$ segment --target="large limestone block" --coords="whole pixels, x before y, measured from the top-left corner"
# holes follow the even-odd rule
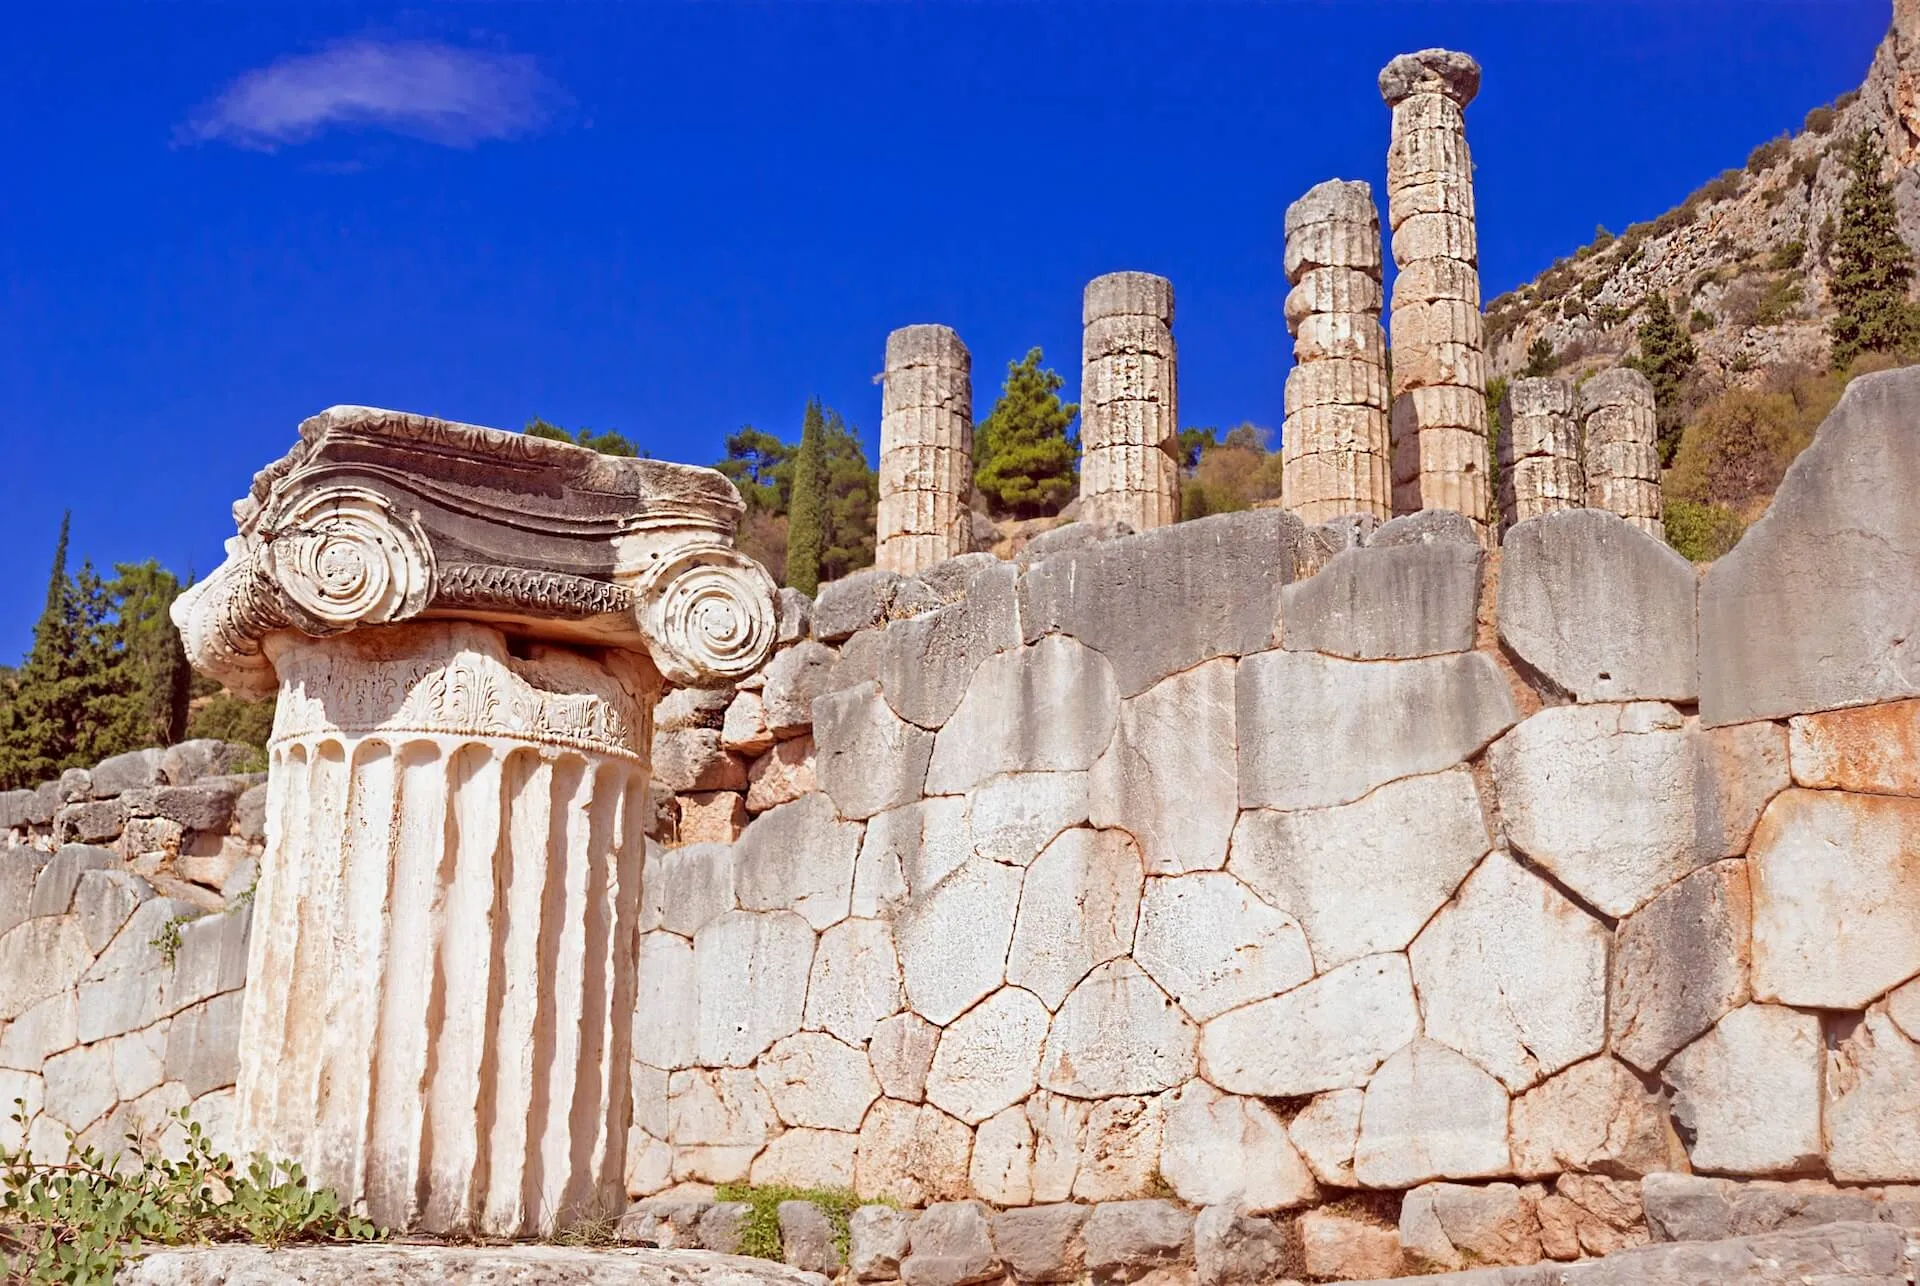
[[[0,1021],[14,1020],[47,997],[75,988],[94,959],[78,916],[58,915],[26,919],[0,938],[0,978],[7,982],[0,990]]]
[[[1797,717],[1791,721],[1791,767],[1794,783],[1810,788],[1920,797],[1920,701],[1904,701],[1875,706]]]
[[[852,1189],[858,1136],[849,1133],[814,1129],[789,1129],[775,1137],[753,1160],[749,1181],[757,1187],[778,1186],[806,1189]]]
[[[1605,1042],[1608,935],[1604,927],[1538,876],[1521,867],[1503,852],[1494,852],[1468,878],[1455,901],[1437,914],[1408,951],[1429,1037],[1464,1053],[1517,1092],[1600,1050]]]
[[[1330,1186],[1349,1188],[1358,1186],[1351,1165],[1357,1141],[1365,1091],[1358,1089],[1342,1089],[1314,1096],[1295,1116],[1288,1126],[1289,1138],[1319,1181]]]
[[[748,790],[743,804],[749,813],[758,814],[800,798],[817,788],[815,740],[809,736],[781,742],[748,765]]]
[[[1465,768],[1389,783],[1351,805],[1294,812],[1249,811],[1243,815],[1234,835],[1229,870],[1273,906],[1296,918],[1304,929],[1316,966],[1323,971],[1365,956],[1404,949],[1492,846],[1472,774]],[[1353,896],[1356,888],[1367,890],[1364,898]]]
[[[1603,914],[1625,916],[1718,852],[1702,854],[1698,840],[1697,759],[1683,716],[1663,702],[1621,705],[1565,706],[1541,710],[1493,745],[1490,756],[1509,842]]]
[[[755,911],[794,910],[815,929],[825,929],[845,918],[849,912],[854,869],[862,838],[862,826],[837,819],[832,801],[816,792],[762,814],[749,826],[735,846],[734,894],[741,908]]]
[[[1168,678],[1121,703],[1114,740],[1094,765],[1089,778],[1090,816],[1095,827],[1118,827],[1135,836],[1150,875],[1217,869],[1224,865],[1237,811],[1235,661],[1220,658]]]
[[[1474,644],[1482,555],[1478,544],[1435,543],[1381,548],[1359,548],[1340,552],[1319,573],[1282,589],[1282,642],[1286,650],[1319,652],[1355,660],[1407,659],[1468,651]]]
[[[699,1016],[694,947],[689,941],[666,932],[652,932],[641,935],[637,958],[637,993],[633,1045],[634,1059],[658,1068],[679,1069],[696,1062]]]
[[[1857,1009],[1920,971],[1920,809],[1920,800],[1791,789],[1776,798],[1764,814],[1754,838],[1750,860],[1753,910],[1753,991],[1756,998],[1799,1006]]]
[[[198,1096],[236,1083],[241,1022],[241,992],[228,992],[181,1011],[169,1022],[166,1039],[165,1080],[182,1084],[191,1096]],[[122,1037],[123,1043],[136,1038]]]
[[[1105,1098],[1118,1095],[1156,1094],[1181,1083],[1194,1073],[1196,1030],[1172,1001],[1132,960],[1122,959],[1101,965],[1076,987],[1056,1014],[1042,1061],[1039,1083],[1055,1093],[1080,1098]]]
[[[715,1066],[748,1066],[776,1040],[798,1031],[802,1023],[807,979],[815,945],[815,935],[802,916],[786,911],[756,913],[737,911],[718,916],[695,935],[693,964],[697,1002],[696,1052],[699,1063]]]
[[[130,1286],[266,1286],[270,1283],[297,1282],[304,1286],[364,1286],[371,1281],[396,1286],[472,1286],[477,1283],[519,1286],[569,1286],[590,1281],[599,1286],[820,1286],[819,1274],[764,1260],[694,1250],[521,1245],[460,1246],[395,1244],[375,1246],[334,1245],[281,1247],[223,1246],[158,1251],[130,1264],[120,1276]]]
[[[802,1032],[776,1042],[756,1064],[756,1073],[782,1123],[790,1127],[807,1127],[851,1132],[858,1129],[868,1107],[882,1093],[865,1053],[824,1033]]]
[[[1217,872],[1201,872],[1190,875],[1147,880],[1133,952],[1135,961],[1197,1021],[1205,1021],[1241,1005],[1275,996],[1309,980],[1315,972],[1306,937],[1295,919],[1262,901],[1233,875]]]
[[[822,1029],[852,1045],[865,1044],[877,1023],[899,1011],[902,1001],[901,975],[890,926],[878,920],[849,919],[823,932],[815,952],[803,1019],[809,1029]]]
[[[940,1030],[916,1014],[904,1013],[881,1020],[873,1029],[868,1048],[875,1073],[889,1098],[916,1103],[924,1101],[925,1089]]]
[[[1090,810],[1090,774],[1073,772],[1012,773],[993,779],[969,793],[966,824],[977,856],[1018,866],[1029,866],[1042,851],[1068,828],[1086,824]]]
[[[41,868],[34,883],[33,894],[26,913],[30,918],[63,916],[71,912],[80,880],[87,872],[112,870],[119,865],[118,856],[111,850],[84,844],[65,844]]]
[[[1003,1207],[1025,1206],[1032,1201],[1033,1129],[1021,1104],[1006,1109],[984,1122],[976,1129],[969,1171],[969,1183],[979,1197]]]
[[[1423,1039],[1407,1045],[1381,1067],[1367,1087],[1353,1169],[1363,1187],[1406,1188],[1437,1178],[1477,1178],[1507,1173],[1510,1163],[1508,1144],[1508,1097],[1497,1081],[1455,1051]]]
[[[1277,651],[1246,658],[1237,669],[1237,717],[1241,806],[1287,810],[1319,808],[1353,802],[1389,781],[1447,769],[1470,757],[1512,725],[1516,716],[1509,687],[1489,657],[1471,653],[1392,663],[1356,662],[1313,654]]]
[[[1708,726],[1774,718],[1920,696],[1920,584],[1911,573],[1920,550],[1920,509],[1910,499],[1920,492],[1920,368],[1909,368],[1855,379],[1810,446],[1795,459],[1766,514],[1708,572],[1701,586],[1701,718]]]
[[[1108,1098],[1089,1105],[1083,1104],[1085,1127],[1080,1136],[1071,1195],[1076,1200],[1092,1202],[1129,1200],[1147,1196],[1158,1189],[1156,1173],[1164,1135],[1164,1108],[1167,1096],[1163,1094],[1149,1098],[1135,1097]],[[1036,1157],[1036,1185],[1040,1168]]]
[[[966,1198],[972,1133],[964,1124],[932,1107],[882,1099],[871,1109],[861,1127],[855,1158],[855,1191],[864,1201],[888,1200],[910,1207]]]
[[[762,692],[763,717],[769,730],[777,737],[803,736],[813,723],[812,704],[817,697],[833,689],[832,674],[836,657],[834,649],[818,642],[804,641],[776,653],[763,670],[765,683]]]
[[[1744,854],[1766,804],[1791,783],[1787,730],[1775,722],[1759,722],[1700,729],[1698,745],[1706,777],[1697,800],[1703,848],[1717,845],[1718,854],[1726,858]]]
[[[969,800],[963,796],[929,798],[914,804],[876,814],[869,822],[856,867],[852,899],[852,914],[870,918],[884,914],[889,907],[903,906],[909,897],[922,897],[972,856],[971,834],[967,819]]]
[[[1299,574],[1311,540],[1299,518],[1274,508],[1205,518],[1060,553],[1032,567],[1021,582],[1021,622],[1029,642],[1047,633],[1066,633],[1104,654],[1112,663],[1122,696],[1136,695],[1168,676],[1215,657],[1243,655],[1267,647],[1276,627],[1280,588]]]
[[[1131,838],[1122,831],[1096,831],[1080,828],[1065,832],[1052,842],[1026,873],[1007,968],[1007,981],[1029,989],[1051,1009],[1058,1009],[1070,991],[1095,967],[1126,954],[1132,948],[1143,877],[1139,853]]]
[[[668,1087],[669,1139],[675,1146],[757,1148],[780,1128],[771,1100],[753,1071],[745,1069],[691,1069],[672,1073]]]
[[[1752,906],[1746,862],[1731,859],[1698,870],[1661,893],[1617,926],[1610,989],[1610,1044],[1615,1053],[1643,1071],[1653,1071],[1671,1055],[1749,999],[1749,949],[1752,921]]]
[[[130,872],[114,870],[90,870],[82,873],[73,894],[73,913],[80,923],[90,950],[98,952],[104,949],[141,903],[155,896],[152,887],[142,878]]]
[[[25,847],[0,848],[0,938],[4,938],[14,927],[27,918],[34,885],[41,870],[49,859],[45,853]],[[29,794],[33,792],[13,792]]]
[[[1814,1015],[1774,1005],[1755,1004],[1731,1011],[1710,1032],[1673,1057],[1663,1075],[1676,1090],[1673,1111],[1676,1122],[1692,1137],[1688,1150],[1694,1170],[1741,1175],[1794,1172],[1819,1166],[1822,1158],[1821,1067],[1825,1055],[1819,1019]]]
[[[1081,771],[1090,767],[1112,738],[1119,700],[1112,665],[1101,654],[1068,637],[1043,638],[1031,646],[993,656],[980,666],[958,708],[936,737],[925,788],[928,794],[958,794],[1000,773],[1040,771]]]
[[[1883,1009],[1876,1008],[1841,1042],[1830,1060],[1825,1078],[1828,1161],[1833,1177],[1842,1182],[1920,1182],[1920,1046],[1904,1035]]]
[[[996,560],[968,574],[964,599],[933,612],[894,624],[879,635],[876,671],[889,704],[903,718],[924,728],[937,729],[954,713],[975,672],[988,657],[1021,646],[1017,595],[1018,569]]]
[[[1222,1095],[1205,1082],[1194,1079],[1167,1098],[1160,1171],[1180,1199],[1194,1206],[1230,1205],[1255,1214],[1293,1208],[1310,1202],[1317,1192],[1312,1172],[1291,1143],[1285,1126],[1269,1107],[1254,1099]]]
[[[1037,1085],[1038,1069],[1050,1022],[1048,1011],[1032,993],[1015,986],[1005,987],[957,1019],[943,1031],[925,1086],[926,1099],[947,1113],[975,1126],[1026,1098]]]
[[[37,1072],[46,1059],[73,1047],[78,1041],[77,994],[67,989],[48,997],[0,1029],[0,1067],[26,1072]],[[12,1101],[0,1097],[0,1108]]]
[[[817,697],[813,703],[817,779],[843,816],[864,819],[887,809],[909,804],[920,798],[935,747],[934,735],[899,718],[882,698],[878,686],[870,683]]]
[[[642,933],[661,928],[688,938],[721,913],[737,908],[734,891],[735,852],[728,844],[694,843],[671,849],[650,849],[644,862],[641,919]]]
[[[1548,683],[1582,702],[1649,700],[1692,701],[1698,694],[1696,576],[1693,566],[1670,547],[1613,514],[1594,509],[1573,509],[1534,518],[1514,526],[1503,538],[1497,619],[1502,643]]]
[[[1203,1076],[1228,1092],[1265,1097],[1289,1097],[1342,1088],[1364,1086],[1388,1057],[1414,1039],[1419,1029],[1419,1016],[1410,969],[1404,956],[1396,954],[1363,958],[1331,971],[1283,995],[1227,1012],[1204,1025],[1200,1051]]]
[[[81,1132],[112,1108],[117,1098],[113,1072],[113,1050],[108,1043],[95,1043],[52,1057],[45,1066],[45,1093],[42,1110],[58,1124],[76,1133]]]
[[[908,999],[913,1010],[936,1025],[945,1025],[1004,983],[1023,873],[1000,863],[975,859],[958,868],[925,895],[919,895],[896,923],[896,939]]]
[[[1665,1170],[1685,1161],[1667,1124],[1665,1104],[1628,1067],[1613,1058],[1602,1056],[1575,1065],[1512,1101],[1510,1132],[1514,1173],[1529,1178],[1545,1177],[1564,1171],[1592,1171],[1618,1176],[1636,1176]]]
[[[1304,1271],[1315,1280],[1347,1281],[1398,1276],[1402,1264],[1402,1253],[1397,1232],[1362,1217],[1329,1210],[1313,1210],[1302,1215],[1297,1223]]]

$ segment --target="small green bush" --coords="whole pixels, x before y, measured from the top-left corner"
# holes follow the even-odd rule
[[[1829,105],[1810,109],[1803,122],[1803,130],[1816,135],[1825,135],[1831,131],[1836,121],[1838,114],[1833,106]]]
[[[835,1244],[844,1261],[850,1246],[850,1214],[863,1203],[850,1189],[806,1189],[780,1185],[721,1184],[715,1189],[715,1199],[720,1202],[742,1202],[749,1206],[738,1253],[746,1256],[779,1261],[783,1258],[778,1208],[782,1202],[796,1200],[813,1202],[826,1216],[834,1232]]]
[[[1689,333],[1699,333],[1711,329],[1715,323],[1712,315],[1704,309],[1695,307],[1692,311],[1689,321]]]
[[[1783,134],[1770,140],[1753,150],[1746,163],[1746,173],[1757,175],[1777,164],[1788,155],[1791,149],[1791,140],[1787,135]]]
[[[1733,548],[1744,531],[1744,525],[1733,511],[1722,506],[1669,497],[1664,506],[1664,519],[1668,544],[1692,562],[1710,562],[1720,557]]]

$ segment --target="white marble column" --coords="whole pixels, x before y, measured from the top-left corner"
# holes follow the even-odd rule
[[[973,423],[969,352],[952,328],[936,325],[915,325],[897,329],[888,336],[883,377],[876,562],[878,568],[911,576],[937,563],[971,551],[972,529]]]
[[[1658,443],[1657,401],[1651,383],[1639,372],[1622,366],[1596,375],[1581,385],[1578,396],[1588,506],[1610,511],[1660,540],[1665,538]]]
[[[1522,378],[1511,382],[1501,406],[1502,432],[1499,439],[1501,532],[1520,522],[1547,513],[1584,506],[1586,489],[1580,457],[1573,384],[1556,378]]]
[[[1119,272],[1098,277],[1086,286],[1083,305],[1083,360],[1081,394],[1081,522],[1124,523],[1139,532],[1179,521],[1178,463],[1177,352],[1171,331],[1174,309],[1173,288],[1167,279],[1144,272]]]

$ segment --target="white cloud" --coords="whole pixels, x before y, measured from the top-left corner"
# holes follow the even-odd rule
[[[529,56],[500,54],[422,41],[390,42],[364,39],[339,43],[313,54],[288,57],[242,75],[180,129],[188,141],[221,141],[262,151],[304,142],[333,127],[377,128],[449,146],[470,147],[482,141],[514,137],[544,125],[558,96]]]

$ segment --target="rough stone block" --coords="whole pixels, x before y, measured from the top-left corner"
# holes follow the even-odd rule
[[[900,1263],[901,1280],[909,1286],[973,1286],[1000,1278],[1004,1270],[991,1234],[988,1208],[978,1201],[957,1201],[932,1204],[915,1219],[911,1228],[909,1254]]]
[[[1547,1177],[1565,1170],[1599,1172],[1617,1176],[1646,1174],[1684,1163],[1684,1157],[1667,1125],[1665,1102],[1623,1064],[1604,1055],[1575,1065],[1514,1100],[1510,1116],[1510,1135],[1514,1173],[1530,1178]]]
[[[1230,1206],[1218,1205],[1202,1209],[1194,1223],[1194,1256],[1198,1286],[1272,1286],[1280,1280],[1294,1259],[1285,1231],[1270,1220],[1245,1216]]]
[[[105,759],[90,770],[89,792],[96,800],[116,796],[131,790],[163,785],[166,780],[161,772],[164,749],[155,747],[128,752]]]
[[[986,555],[991,564],[978,567],[968,576],[963,600],[889,627],[878,637],[876,671],[889,705],[905,720],[930,729],[938,729],[953,714],[980,664],[988,657],[1020,646],[1022,639],[1018,618],[1017,568]]]
[[[53,826],[55,837],[63,843],[96,844],[110,843],[120,836],[127,823],[126,806],[119,798],[110,798],[65,806],[56,813]]]
[[[1194,1073],[1197,1031],[1167,996],[1131,959],[1122,958],[1099,966],[1074,988],[1056,1015],[1041,1064],[1040,1083],[1054,1092],[1082,1098],[1104,1098],[1119,1095],[1156,1094],[1179,1084]]]
[[[814,701],[816,759],[814,773],[843,816],[863,818],[917,801],[928,781],[928,767],[936,752],[936,735],[899,718],[883,699],[876,684],[865,683],[851,689],[822,695]]]
[[[800,1029],[806,983],[816,936],[802,916],[782,911],[760,914],[733,910],[717,917],[695,934],[692,966],[696,990],[694,1043],[699,1061],[711,1065],[747,1066],[773,1042]],[[684,1024],[683,1011],[667,1021]]]
[[[1846,1182],[1920,1182],[1920,1045],[1909,1039],[1881,1008],[1875,1008],[1841,1041],[1831,1058],[1824,1083],[1828,1165],[1834,1178]]]
[[[1004,987],[960,1017],[943,1031],[925,1085],[925,1096],[934,1106],[974,1126],[1022,1101],[1035,1089],[1042,1049],[1050,1023],[1050,1013],[1032,993],[1012,986]]]
[[[1804,787],[1912,797],[1920,796],[1920,701],[1906,701],[1793,718],[1791,722],[1791,766],[1794,783]]]
[[[1119,703],[1112,666],[1104,656],[1069,637],[1050,637],[1018,650],[994,655],[980,666],[958,708],[936,737],[924,787],[929,794],[958,794],[1000,773],[1087,770],[1106,748],[1113,734]]]
[[[1306,1275],[1315,1279],[1341,1281],[1398,1276],[1402,1261],[1398,1232],[1352,1215],[1316,1210],[1302,1215],[1297,1224]]]
[[[1147,881],[1133,948],[1134,958],[1192,1019],[1203,1022],[1238,1006],[1280,994],[1310,979],[1315,969],[1307,941],[1297,921],[1258,898],[1232,874],[1203,872],[1175,878],[1158,878]]]
[[[1189,1205],[1230,1207],[1244,1212],[1261,1213],[1294,1208],[1311,1202],[1317,1193],[1314,1176],[1289,1139],[1286,1127],[1272,1110],[1256,1099],[1222,1095],[1201,1080],[1190,1081],[1167,1098],[1160,1170],[1178,1197]]]
[[[796,800],[816,789],[815,745],[812,737],[803,737],[779,743],[748,766],[748,788],[744,803],[747,810],[756,814]]]
[[[765,685],[761,691],[763,714],[767,726],[777,738],[803,735],[813,724],[812,704],[815,698],[835,688],[833,677],[837,652],[821,643],[808,641],[796,644],[777,653],[764,669]]]
[[[1353,1170],[1361,1185],[1378,1188],[1405,1188],[1437,1178],[1491,1177],[1509,1172],[1508,1099],[1499,1082],[1457,1052],[1424,1038],[1408,1044],[1385,1063],[1367,1085]]]
[[[1613,954],[1609,1020],[1611,1049],[1631,1064],[1649,1072],[1750,998],[1749,967],[1752,909],[1746,862],[1723,861],[1692,873],[1651,900],[1618,926]]]
[[[968,1189],[968,1161],[972,1134],[964,1124],[928,1105],[914,1105],[883,1098],[870,1110],[862,1124],[855,1162],[855,1191],[865,1200],[886,1199],[910,1206],[964,1198]]]
[[[748,827],[734,849],[733,895],[742,909],[753,911],[792,910],[818,931],[837,923],[849,914],[854,868],[863,833],[860,824],[839,820],[828,797],[815,792],[762,814]]]
[[[1087,1269],[1096,1282],[1133,1282],[1156,1269],[1192,1261],[1194,1216],[1172,1201],[1150,1199],[1102,1203],[1094,1208],[1083,1229]]]
[[[245,790],[236,802],[233,823],[235,833],[251,842],[264,842],[265,838],[267,796],[267,786],[263,783]]]
[[[12,1021],[48,997],[74,988],[94,958],[79,918],[63,915],[28,918],[0,937],[0,978],[7,979],[7,986],[0,988],[0,1021]]]
[[[1354,660],[1405,659],[1468,651],[1474,644],[1482,556],[1478,545],[1434,543],[1353,549],[1338,554],[1314,576],[1283,588],[1281,598],[1282,642],[1286,650],[1319,652]]]
[[[884,1205],[863,1205],[849,1215],[849,1267],[855,1280],[862,1282],[894,1281],[898,1279],[900,1266],[909,1253],[910,1233],[915,1217],[912,1213]]]
[[[806,1271],[834,1275],[843,1267],[843,1260],[836,1242],[832,1224],[823,1211],[811,1201],[791,1200],[780,1202],[777,1209],[783,1260],[790,1266]]]
[[[1387,1058],[1415,1038],[1420,1022],[1407,958],[1396,954],[1364,958],[1332,970],[1282,995],[1227,1012],[1205,1024],[1201,1044],[1201,1067],[1208,1081],[1230,1092],[1265,1097],[1289,1097],[1365,1085]]]
[[[1084,1245],[1081,1234],[1091,1212],[1088,1206],[1075,1204],[1054,1204],[1002,1211],[990,1217],[991,1229],[996,1251],[1018,1282],[1061,1283],[1076,1280],[1084,1263]]]
[[[1688,1150],[1695,1170],[1752,1175],[1804,1171],[1822,1162],[1821,1067],[1825,1055],[1819,1019],[1814,1015],[1772,1005],[1747,1005],[1728,1014],[1710,1032],[1673,1057],[1663,1075],[1675,1087],[1674,1118],[1691,1136]]]
[[[181,1082],[193,1097],[234,1084],[237,1076],[242,994],[230,991],[176,1013],[168,1027],[165,1062],[167,1080]]]
[[[904,619],[940,605],[937,597],[916,579],[881,569],[868,569],[821,586],[812,606],[811,633],[816,640],[828,643],[838,642],[863,630]]]
[[[1443,1183],[1426,1185],[1409,1192],[1402,1202],[1399,1233],[1402,1247],[1415,1262],[1441,1270],[1456,1270],[1467,1264],[1496,1265],[1525,1265],[1539,1262],[1542,1256],[1538,1221],[1533,1208],[1516,1185],[1499,1183],[1477,1186]]]
[[[923,896],[918,896],[896,923],[896,939],[907,994],[913,1010],[935,1024],[947,1024],[1005,982],[1005,970],[1021,885],[1021,872],[1003,864],[977,859],[965,863]]]
[[[677,797],[678,813],[677,839],[681,845],[726,845],[736,841],[749,823],[749,815],[744,797],[736,791],[713,791],[709,792],[689,792]]]
[[[748,785],[746,764],[738,757],[727,752],[722,744],[720,732],[713,729],[696,728],[657,733],[652,744],[652,771],[655,780],[671,793],[718,790],[744,790]]]
[[[1123,828],[1137,839],[1150,875],[1217,869],[1224,865],[1237,811],[1235,662],[1222,658],[1173,676],[1120,703],[1116,734],[1090,771],[1090,816],[1094,826]]]
[[[757,1061],[756,1072],[780,1119],[786,1126],[849,1132],[857,1131],[868,1107],[880,1096],[880,1087],[864,1052],[821,1032],[802,1032],[779,1041]]]
[[[1065,831],[1034,861],[1023,882],[1020,907],[1007,966],[1007,981],[1031,990],[1050,1008],[1058,1009],[1070,990],[1095,967],[1125,954],[1132,948],[1143,879],[1140,855],[1131,838],[1122,831],[1093,831],[1082,828]]]

